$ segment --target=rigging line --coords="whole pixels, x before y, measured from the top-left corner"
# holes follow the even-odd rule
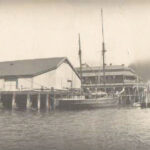
[[[102,29],[102,34],[103,44],[104,42],[104,33],[103,20],[103,9],[101,9],[101,17]]]
[[[106,91],[105,84],[105,79],[106,81],[105,74],[105,52],[106,52],[105,48],[104,37],[104,33],[103,20],[103,11],[101,8],[101,16],[102,30],[102,41],[103,39],[102,44],[102,50],[103,64],[103,76],[104,88],[105,92]]]
[[[79,58],[80,67],[80,71],[81,85],[81,91],[83,87],[82,86],[83,81],[82,77],[83,79],[82,74],[82,53],[81,46],[80,33],[78,34],[78,38],[79,50],[79,54],[78,52]]]

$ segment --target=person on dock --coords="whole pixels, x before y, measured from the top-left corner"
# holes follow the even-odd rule
[[[50,96],[50,101],[51,109],[54,110],[55,106],[55,101],[54,88],[52,86]]]

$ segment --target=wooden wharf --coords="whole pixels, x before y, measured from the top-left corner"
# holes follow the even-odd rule
[[[43,110],[47,109],[48,110],[55,109],[55,107],[57,107],[59,100],[57,100],[61,98],[62,97],[66,97],[67,93],[66,91],[56,91],[53,93],[49,90],[30,90],[26,91],[0,91],[0,103],[2,108],[14,109],[18,108],[19,109],[35,109],[39,110],[43,109]],[[54,94],[54,102],[52,102],[51,95],[52,94]]]

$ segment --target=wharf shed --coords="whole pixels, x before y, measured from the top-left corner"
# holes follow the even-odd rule
[[[52,87],[56,88],[54,89],[59,89],[76,88],[80,88],[81,84],[80,78],[77,72],[74,68],[72,64],[70,62],[66,57],[57,57],[53,58],[44,58],[38,59],[20,60],[12,61],[0,62],[0,90],[3,91],[9,91],[24,90],[45,89],[49,89]]]

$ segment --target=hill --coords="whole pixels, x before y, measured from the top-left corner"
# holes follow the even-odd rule
[[[133,63],[128,66],[135,70],[136,73],[140,76],[141,76],[144,81],[146,81],[150,80],[150,61],[140,61]]]

